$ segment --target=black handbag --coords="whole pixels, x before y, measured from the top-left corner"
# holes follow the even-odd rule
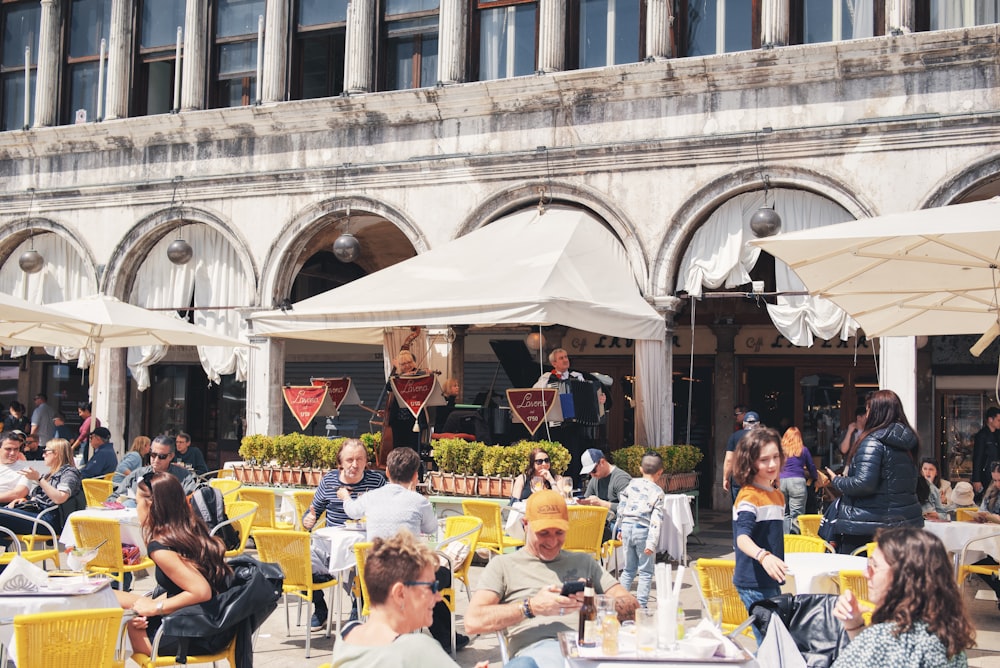
[[[825,508],[819,527],[818,532],[819,537],[828,542],[833,541],[836,534],[836,529],[835,527],[838,517],[841,498],[839,497]]]
[[[833,664],[842,650],[850,641],[842,623],[834,616],[833,612],[838,596],[829,594],[804,594],[800,595],[783,594],[754,603],[749,610],[754,625],[764,636],[772,614],[777,614],[784,623],[809,668],[824,668]]]

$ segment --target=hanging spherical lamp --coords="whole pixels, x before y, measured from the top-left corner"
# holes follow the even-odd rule
[[[169,245],[167,251],[167,256],[170,261],[177,265],[184,265],[192,259],[193,255],[193,250],[190,244],[182,238],[178,238]]]
[[[538,331],[533,331],[526,335],[524,342],[528,349],[533,352],[537,352],[541,350],[546,343],[545,339]]]
[[[781,218],[774,208],[765,206],[760,208],[751,216],[750,223],[751,230],[756,237],[763,238],[772,236],[780,232],[781,226]]]
[[[335,241],[333,245],[333,253],[338,260],[344,263],[353,263],[360,255],[361,251],[361,247],[357,238],[349,232],[343,232]]]
[[[18,262],[19,266],[25,273],[32,274],[38,273],[44,267],[44,258],[37,250],[31,248],[20,255]]]

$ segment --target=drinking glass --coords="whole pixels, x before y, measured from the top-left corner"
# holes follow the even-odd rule
[[[637,655],[641,657],[646,657],[655,656],[657,648],[657,636],[658,632],[656,618],[656,611],[652,609],[644,609],[640,608],[635,611],[636,635],[636,647]]]
[[[543,478],[539,476],[535,476],[531,478],[530,484],[530,488],[533,493],[541,491],[545,488],[545,482]]]
[[[722,597],[713,596],[706,598],[706,609],[704,612],[717,629],[721,629],[723,613],[723,601]]]

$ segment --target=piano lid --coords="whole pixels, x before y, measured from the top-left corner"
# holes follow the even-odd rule
[[[509,339],[491,340],[489,342],[501,365],[511,382],[513,388],[527,388],[533,386],[541,374],[538,363],[522,340]],[[548,363],[545,359],[544,363],[548,368]]]

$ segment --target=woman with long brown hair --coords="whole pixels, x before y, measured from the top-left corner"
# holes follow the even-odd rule
[[[550,455],[544,450],[540,448],[534,448],[531,452],[524,472],[515,479],[512,488],[512,500],[517,501],[522,501],[539,489],[554,489],[562,492],[561,486],[562,476],[552,473]]]
[[[919,440],[906,417],[899,397],[892,390],[878,390],[868,398],[864,432],[847,453],[847,474],[838,476],[830,469],[826,469],[833,487],[842,495],[833,528],[833,540],[839,553],[849,553],[871,541],[876,531],[882,528],[901,525],[923,526],[922,508],[916,494],[917,472],[916,458],[919,451]]]
[[[215,594],[227,590],[232,571],[224,559],[225,547],[220,539],[211,536],[203,520],[192,512],[179,481],[171,474],[150,472],[142,477],[136,488],[137,510],[149,556],[156,565],[155,575],[157,586],[149,598],[126,592],[115,592],[123,608],[133,610],[138,616],[129,622],[128,632],[133,651],[151,655],[151,640],[155,635],[162,617],[185,607],[210,600]],[[187,651],[192,654],[219,652],[233,638],[231,632],[205,638],[192,638]],[[159,654],[169,653],[176,647],[177,639],[165,635],[160,641]]]
[[[876,666],[891,668],[897,666],[963,668],[968,665],[965,650],[975,645],[975,630],[964,607],[962,595],[956,584],[950,559],[941,540],[928,532],[912,526],[883,530],[876,536],[878,545],[870,556],[867,573],[869,598],[875,605],[870,627],[866,628],[858,600],[850,590],[841,594],[834,609],[834,614],[843,624],[852,641],[839,655],[833,667]]]
[[[785,497],[785,533],[799,533],[796,517],[805,512],[808,493],[807,484],[817,479],[817,472],[810,451],[804,444],[800,430],[795,426],[787,428],[782,437],[781,444],[785,460],[780,475],[780,488]]]

